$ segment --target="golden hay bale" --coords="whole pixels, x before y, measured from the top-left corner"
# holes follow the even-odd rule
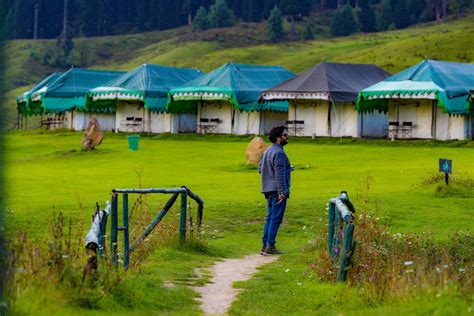
[[[248,145],[246,149],[246,151],[247,163],[258,164],[260,160],[260,158],[263,153],[268,147],[268,145],[264,142],[262,138],[258,137],[254,137]]]

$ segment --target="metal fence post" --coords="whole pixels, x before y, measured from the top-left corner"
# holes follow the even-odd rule
[[[128,268],[129,262],[129,233],[128,212],[128,194],[123,194],[123,222],[124,242],[124,260],[123,264],[125,268]]]
[[[353,243],[354,223],[349,223],[345,225],[344,234],[344,238],[341,250],[340,259],[340,265],[337,274],[336,280],[339,282],[344,282],[346,279],[348,270],[351,262],[353,247]]]
[[[115,194],[112,197],[111,219],[111,234],[110,243],[111,241],[110,247],[112,263],[117,266],[117,251],[118,229],[118,216],[117,212],[118,196],[119,195]]]
[[[186,237],[186,228],[187,208],[187,192],[182,192],[181,195],[181,203],[180,222],[180,239],[181,241],[185,241]]]

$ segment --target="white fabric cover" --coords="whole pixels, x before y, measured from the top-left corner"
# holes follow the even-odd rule
[[[115,113],[95,113],[79,112],[74,110],[72,111],[67,111],[64,116],[64,126],[69,129],[72,129],[76,131],[80,131],[85,130],[88,124],[89,120],[93,117],[97,119],[103,131],[112,131],[115,127]]]
[[[404,122],[413,122],[411,138],[426,139],[431,139],[432,137],[431,129],[432,123],[432,104],[430,100],[399,100],[395,101],[390,101],[388,109],[388,122],[394,122],[398,121],[400,125]]]
[[[274,127],[276,126],[285,125],[288,115],[289,114],[285,112],[265,111],[263,112],[256,112],[258,113],[262,116],[261,121],[261,126],[260,131],[264,133],[265,134],[269,134],[270,130]]]
[[[258,134],[259,115],[257,115],[257,112],[248,112],[236,110],[234,116],[234,125],[232,130],[232,134],[240,135],[253,134]]]
[[[272,127],[279,125],[284,125],[287,119],[287,112],[275,112],[271,111],[257,112],[258,111],[247,112],[234,109],[231,103],[215,101],[215,102],[202,102],[198,107],[197,124],[201,124],[200,119],[205,118],[209,119],[218,118],[220,119],[216,133],[223,134],[249,135],[252,134],[257,135],[269,132]],[[234,116],[233,125],[232,124],[232,115]]]
[[[466,139],[467,135],[466,136],[467,131],[466,117],[462,116],[452,116],[442,112],[442,108],[438,106],[436,116],[436,139],[441,140],[462,140]]]
[[[154,113],[147,111],[147,115],[145,119],[145,132],[154,133],[170,133],[171,131],[171,126],[172,114],[166,113]]]
[[[328,100],[316,100],[312,102],[302,102],[294,101],[290,102],[288,117],[289,120],[303,120],[304,124],[303,131],[298,133],[298,136],[317,137],[357,137],[361,136],[368,137],[384,137],[384,127],[387,123],[387,118],[386,114],[376,112],[372,113],[360,114],[356,111],[352,103],[345,103],[333,105]],[[328,116],[330,115],[331,128],[329,124]]]
[[[356,112],[352,103],[343,103],[341,104],[331,105],[331,137],[358,137],[358,113]]]
[[[413,121],[412,138],[425,139],[432,139],[432,126],[433,104],[437,101],[429,100],[412,99],[410,100],[399,100],[390,102],[388,115],[389,121],[397,121],[397,108],[399,103],[399,109],[398,120],[400,124],[405,121]],[[441,140],[463,140],[467,138],[469,134],[468,127],[468,119],[463,116],[452,116],[446,113],[443,113],[441,107],[436,107],[436,139]]]
[[[214,119],[219,118],[220,122],[217,127],[216,133],[221,134],[232,134],[232,106],[230,103],[217,101],[215,102],[201,102],[198,106],[197,124],[200,124],[200,118]]]
[[[145,132],[145,124],[143,124],[147,115],[145,108],[137,103],[130,103],[123,101],[118,101],[116,108],[116,123],[115,127],[117,132]],[[126,120],[127,117],[142,118],[142,124],[135,126],[130,126],[126,125],[127,121]]]
[[[329,102],[321,100],[316,101],[309,104],[303,103],[291,102],[289,108],[288,116],[288,120],[294,121],[295,120],[304,120],[304,127],[302,132],[297,135],[315,137],[329,136],[328,123],[328,112]]]

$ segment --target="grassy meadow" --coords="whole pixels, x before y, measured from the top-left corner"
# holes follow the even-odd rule
[[[167,227],[167,242],[158,242],[150,254],[141,258],[131,257],[141,262],[122,274],[121,282],[106,295],[93,294],[100,298],[83,303],[86,290],[71,295],[67,288],[45,282],[42,287],[22,282],[16,290],[17,301],[12,309],[19,314],[54,315],[100,315],[108,313],[134,315],[149,314],[151,310],[158,314],[200,314],[199,308],[193,298],[197,295],[185,285],[205,283],[208,276],[197,276],[192,270],[197,267],[205,267],[222,257],[238,257],[259,251],[262,225],[265,214],[264,200],[259,191],[259,175],[255,168],[245,164],[245,149],[251,137],[183,135],[141,135],[139,152],[128,150],[126,134],[106,134],[103,144],[96,151],[84,152],[80,150],[82,134],[70,132],[47,133],[32,131],[8,133],[5,138],[5,182],[7,207],[8,233],[14,240],[23,231],[27,240],[46,245],[54,217],[62,210],[66,223],[70,220],[74,246],[87,231],[96,200],[103,205],[114,188],[187,186],[205,201],[203,244],[183,246],[176,245],[178,209],[173,208],[160,225]],[[287,253],[277,261],[262,268],[253,280],[235,285],[246,289],[232,306],[229,314],[321,314],[394,315],[403,312],[410,314],[472,314],[474,299],[473,294],[463,296],[448,286],[382,301],[373,299],[362,289],[353,286],[328,283],[318,278],[308,266],[316,260],[315,239],[324,235],[326,220],[325,208],[327,200],[346,190],[360,213],[369,214],[383,225],[387,225],[391,234],[431,234],[437,244],[449,243],[455,230],[473,231],[471,208],[474,201],[474,146],[472,142],[395,142],[346,139],[292,139],[286,149],[295,170],[292,174],[292,191],[284,221],[278,237],[278,246]],[[453,158],[454,181],[448,189],[437,176],[438,158]],[[149,216],[156,213],[166,200],[162,196],[147,198]],[[196,207],[192,204],[191,213],[195,214]],[[165,286],[170,281],[174,286]]]

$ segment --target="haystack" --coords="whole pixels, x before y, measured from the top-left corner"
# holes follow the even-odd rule
[[[254,137],[248,145],[246,149],[246,151],[247,163],[252,164],[258,164],[263,153],[268,147],[268,146],[264,141],[263,139],[259,137]]]

